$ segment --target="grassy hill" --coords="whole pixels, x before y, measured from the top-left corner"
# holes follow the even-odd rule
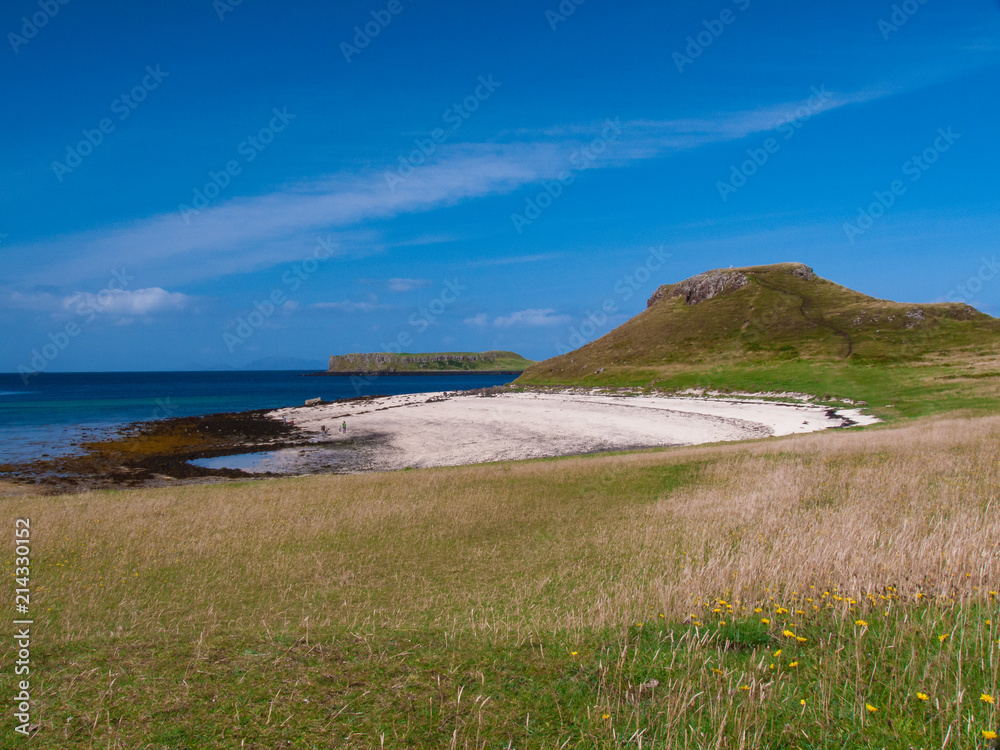
[[[481,353],[469,352],[418,353],[361,353],[330,356],[328,371],[332,373],[345,372],[384,373],[457,372],[482,372],[497,371],[522,372],[533,362],[513,352],[505,351],[489,351]]]
[[[821,396],[861,399],[899,413],[912,414],[959,406],[974,407],[995,403],[1000,366],[1000,321],[961,303],[908,304],[872,298],[822,278],[800,263],[712,270],[678,283],[661,286],[650,299],[647,309],[618,328],[575,351],[531,366],[517,382],[532,384],[636,385],[667,389],[696,387],[729,390],[766,390],[791,389]]]

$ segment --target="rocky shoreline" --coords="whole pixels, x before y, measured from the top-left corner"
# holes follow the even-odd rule
[[[80,454],[51,457],[23,463],[0,465],[0,481],[21,492],[27,487],[37,494],[60,494],[95,490],[193,484],[280,475],[272,472],[251,472],[230,468],[209,468],[192,464],[194,460],[261,452],[304,448],[314,444],[315,437],[292,424],[273,419],[269,410],[245,411],[135,423],[122,426],[105,439],[82,443]],[[347,454],[372,441],[358,434],[336,447]],[[348,400],[366,401],[372,397]]]

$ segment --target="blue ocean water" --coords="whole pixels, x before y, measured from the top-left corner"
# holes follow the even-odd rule
[[[513,375],[386,375],[370,378],[346,376],[307,377],[300,371],[229,371],[217,372],[57,373],[41,373],[24,382],[19,374],[0,374],[0,463],[17,462],[74,452],[79,442],[99,437],[109,430],[126,423],[214,413],[301,406],[306,399],[319,397],[325,400],[363,396],[463,390],[501,385],[513,381]]]

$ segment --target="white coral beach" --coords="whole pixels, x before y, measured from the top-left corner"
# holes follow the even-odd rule
[[[270,416],[292,420],[298,428],[314,433],[320,441],[338,442],[362,437],[364,458],[356,468],[376,470],[455,465],[590,453],[606,451],[729,441],[812,432],[832,427],[873,424],[879,420],[856,409],[835,409],[805,402],[609,394],[577,391],[537,392],[528,391],[485,396],[475,392],[409,394],[277,410]],[[347,437],[337,429],[346,421]],[[324,438],[320,430],[324,425],[329,433]]]

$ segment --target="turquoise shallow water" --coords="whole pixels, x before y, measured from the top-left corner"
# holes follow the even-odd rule
[[[306,399],[319,397],[328,400],[361,396],[464,390],[504,384],[514,380],[514,375],[388,375],[371,378],[344,376],[310,377],[298,371],[236,371],[230,372],[56,373],[42,373],[24,380],[17,374],[0,374],[0,463],[23,461],[75,451],[80,440],[91,439],[126,423],[214,413],[301,406]]]

